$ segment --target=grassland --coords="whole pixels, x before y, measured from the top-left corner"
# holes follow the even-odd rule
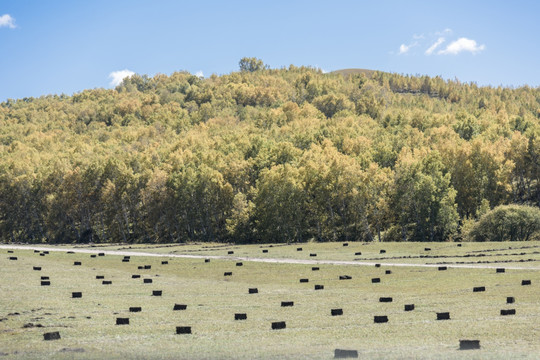
[[[78,247],[74,250],[145,252],[168,255],[164,257],[131,256],[130,262],[122,262],[123,254],[92,257],[87,253],[67,253],[68,247],[58,247],[43,257],[31,250],[0,250],[0,352],[5,358],[22,359],[56,358],[61,359],[135,358],[140,359],[189,359],[284,358],[331,359],[336,348],[358,350],[360,358],[386,359],[391,358],[464,358],[479,359],[538,358],[540,351],[540,259],[538,242],[521,243],[464,243],[460,248],[451,243],[394,244],[328,243],[323,244],[224,246],[215,244],[195,244],[176,246],[130,246]],[[320,271],[312,271],[313,264],[292,264],[295,259],[348,261],[359,263],[379,262],[382,267],[320,264]],[[481,341],[482,350],[458,351],[459,339],[477,339]],[[434,264],[439,262],[451,263],[447,271],[438,271],[437,267],[393,266],[387,264]],[[266,263],[246,261],[244,258],[290,259],[291,263]],[[62,339],[53,341],[43,341],[43,332],[59,331]],[[175,335],[176,326],[192,326],[193,335]],[[201,258],[176,258],[171,255],[187,255],[216,256],[207,263]],[[436,312],[450,312],[451,321],[436,321]],[[389,323],[373,324],[374,315],[388,315]],[[271,322],[286,321],[286,330],[271,330]],[[451,264],[460,262],[487,268],[454,268]],[[516,308],[516,316],[500,316],[500,309]],[[116,317],[130,317],[130,325],[116,325]],[[40,276],[50,276],[51,286],[40,286]],[[234,313],[247,313],[247,320],[234,321]],[[186,311],[173,311],[173,304],[187,304]],[[343,308],[343,316],[331,316],[331,309]],[[105,286],[95,275],[102,275],[113,284]],[[487,266],[508,268],[505,273],[497,273]],[[404,304],[415,304],[415,311],[404,312]],[[379,303],[379,297],[393,297],[392,303]],[[280,307],[281,301],[294,301],[294,307]],[[142,312],[130,313],[129,307],[142,306]],[[71,298],[72,292],[82,291],[82,299]],[[473,287],[486,286],[486,292],[473,292]],[[505,304],[508,296],[515,297],[515,304]],[[151,296],[153,290],[163,290],[162,296]],[[258,294],[248,294],[248,288],[258,288]],[[352,279],[339,281],[339,275],[349,275]],[[531,286],[521,286],[523,279],[531,280]],[[375,276],[382,280],[377,285],[370,282]],[[325,285],[323,290],[314,290],[314,284]],[[242,266],[236,266],[237,257],[243,257]],[[151,284],[143,284],[143,278],[153,279]],[[299,278],[307,278],[310,282],[300,283]],[[138,269],[144,265],[151,265],[151,269]],[[141,278],[133,279],[132,274],[140,274]],[[229,270],[234,275],[224,277]],[[32,270],[37,265],[42,271]]]

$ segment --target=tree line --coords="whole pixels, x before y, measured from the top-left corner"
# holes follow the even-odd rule
[[[220,242],[381,241],[513,240],[534,238],[540,197],[540,88],[484,87],[438,77],[410,76],[380,72],[349,74],[327,74],[310,67],[269,68],[259,59],[243,58],[238,72],[205,78],[182,72],[151,77],[136,75],[126,79],[115,89],[91,89],[70,96],[55,95],[4,101],[0,106],[0,239],[5,242],[64,243],[113,242],[157,242],[216,241]],[[508,236],[482,235],[489,217],[496,218],[494,211],[524,218],[523,230],[510,231]]]

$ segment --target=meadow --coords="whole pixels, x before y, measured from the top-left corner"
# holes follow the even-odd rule
[[[56,246],[45,254],[43,250],[0,248],[0,356],[9,359],[121,359],[249,359],[253,358],[332,359],[335,349],[357,350],[359,358],[381,359],[438,358],[481,359],[538,358],[540,354],[540,242],[503,242],[499,243],[391,243],[317,243],[261,245],[193,244],[183,245],[152,245]],[[481,350],[458,350],[461,339],[480,339]],[[61,339],[45,342],[43,334],[58,331]],[[286,322],[286,329],[272,330],[272,322]],[[177,327],[191,327],[192,334],[176,334]],[[450,320],[437,320],[437,313],[449,312]],[[374,323],[374,316],[387,316],[388,322]],[[116,325],[117,318],[129,318],[129,325]],[[41,286],[41,276],[49,276],[50,286]],[[501,316],[501,310],[515,309],[515,315]],[[245,314],[246,320],[235,320],[235,314]],[[173,310],[175,304],[186,305],[184,310]],[[141,312],[130,312],[130,307],[141,307]],[[485,291],[473,292],[474,287],[485,287]],[[413,311],[405,311],[404,306],[413,304]],[[293,302],[293,306],[282,307],[282,302]],[[73,298],[73,292],[81,292],[81,298]],[[531,285],[522,285],[522,280],[530,280]],[[195,258],[175,257],[183,255],[199,256]],[[514,297],[514,303],[507,303],[507,297]],[[272,258],[288,262],[274,263]],[[161,289],[161,296],[151,295]]]

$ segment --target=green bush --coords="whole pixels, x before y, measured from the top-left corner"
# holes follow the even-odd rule
[[[483,215],[476,224],[473,225],[468,235],[469,239],[473,241],[523,241],[532,240],[540,234],[540,208],[522,205],[503,205],[497,207]]]

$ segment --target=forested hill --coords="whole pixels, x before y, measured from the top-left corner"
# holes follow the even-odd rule
[[[256,59],[242,59],[240,71],[225,75],[202,78],[183,72],[152,77],[134,75],[113,90],[102,89],[86,90],[71,96],[48,96],[10,100],[0,104],[0,235],[2,241],[46,242],[169,242],[202,241],[264,242],[356,240],[441,241],[465,237],[478,218],[501,204],[540,205],[540,88],[486,87],[434,78],[382,73],[323,74],[319,69],[291,66],[287,69],[269,69]]]

